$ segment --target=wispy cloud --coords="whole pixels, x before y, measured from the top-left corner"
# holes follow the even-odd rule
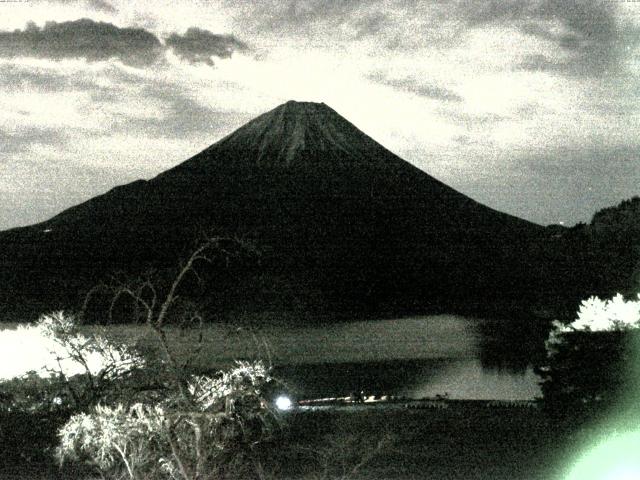
[[[88,5],[92,8],[98,11],[101,11],[109,13],[116,13],[117,9],[110,3],[104,0],[87,0]]]
[[[414,94],[422,97],[449,102],[462,102],[463,98],[454,91],[444,87],[436,85],[426,80],[419,80],[410,77],[398,78],[392,78],[380,72],[376,72],[368,75],[369,79],[380,84],[388,86],[400,91]]]
[[[59,4],[64,5],[68,5],[85,6],[89,9],[95,11],[108,13],[112,14],[117,13],[118,9],[111,3],[105,0],[53,0],[53,2]]]
[[[0,144],[3,145],[3,153],[8,154],[21,153],[29,151],[35,145],[54,145],[58,146],[65,143],[67,137],[63,130],[51,128],[25,127],[21,127],[11,131],[0,129]]]
[[[556,44],[560,58],[553,59],[538,55],[526,59],[520,66],[528,70],[550,71],[576,76],[604,76],[618,74],[624,67],[624,53],[640,41],[638,37],[639,30],[619,16],[620,2],[584,0],[568,0],[564,1],[550,0],[533,1],[495,0],[480,2],[473,0],[466,0],[459,4],[460,11],[470,26],[481,27],[488,24],[499,25],[515,25],[524,33]]]
[[[48,68],[42,68],[4,61],[6,62],[0,63],[0,85],[4,92],[36,92],[51,93],[76,90],[85,90],[93,92],[107,89],[106,85],[100,85],[96,80],[89,75],[83,75],[78,72],[73,75],[52,69]]]

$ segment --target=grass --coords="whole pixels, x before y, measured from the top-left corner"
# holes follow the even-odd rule
[[[268,448],[264,461],[268,471],[276,472],[272,478],[285,479],[340,478],[351,471],[369,451],[374,450],[379,438],[392,438],[392,443],[384,443],[381,449],[349,478],[384,479],[433,479],[546,480],[556,478],[576,456],[575,445],[585,445],[596,433],[593,427],[559,421],[546,415],[542,410],[527,408],[489,408],[468,403],[442,410],[432,409],[423,410],[355,408],[348,410],[296,411],[286,414],[283,436]],[[55,427],[61,419],[32,417],[8,419],[5,415],[1,421],[3,436],[3,466],[0,470],[0,478],[87,479],[87,473],[67,468],[60,472],[47,457],[47,443],[53,443]]]
[[[363,440],[385,434],[395,439],[393,446],[387,448],[360,472],[361,478],[435,479],[549,479],[551,453],[557,450],[561,434],[544,414],[535,410],[516,408],[501,410],[465,405],[444,410],[335,412],[320,414],[295,414],[291,420],[293,438],[313,430],[317,435],[306,438],[310,450],[321,451],[323,438],[346,438],[355,435]],[[295,471],[302,465],[292,449],[283,449],[284,455],[291,455],[284,463],[292,468],[291,474],[304,473]]]

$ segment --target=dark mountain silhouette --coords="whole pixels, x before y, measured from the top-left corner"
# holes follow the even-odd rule
[[[535,303],[545,290],[537,287],[544,275],[538,264],[542,255],[535,243],[547,234],[544,228],[479,204],[394,155],[324,104],[289,102],[258,117],[190,159],[148,181],[140,180],[117,188],[67,210],[43,223],[0,233],[0,256],[5,305],[18,304],[37,310],[73,305],[88,287],[110,273],[121,270],[133,274],[149,267],[173,266],[200,230],[250,237],[262,252],[259,263],[243,262],[214,278],[217,308],[227,311],[270,310],[352,315],[426,312],[439,310],[479,312],[491,306],[511,307]]]

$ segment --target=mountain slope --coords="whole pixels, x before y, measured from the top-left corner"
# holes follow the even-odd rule
[[[351,314],[477,308],[490,301],[520,301],[533,259],[526,256],[532,240],[542,235],[542,227],[485,207],[447,186],[394,155],[324,104],[289,102],[263,114],[190,159],[148,181],[138,181],[114,189],[66,211],[41,224],[0,233],[3,280],[12,295],[24,297],[34,305],[74,303],[79,291],[110,272],[122,269],[132,274],[151,266],[172,265],[200,230],[251,237],[263,252],[260,266],[246,266],[217,291],[223,309],[294,310]]]

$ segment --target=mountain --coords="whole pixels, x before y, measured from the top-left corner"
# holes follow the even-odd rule
[[[259,262],[242,262],[214,276],[217,309],[229,312],[262,310],[341,315],[418,313],[432,311],[480,311],[491,305],[514,305],[533,301],[535,279],[542,276],[536,266],[538,251],[532,246],[545,232],[543,227],[488,208],[449,187],[390,152],[323,103],[288,102],[256,118],[193,157],[150,180],[141,180],[115,188],[37,225],[0,232],[0,264],[5,306],[19,304],[30,310],[73,306],[92,284],[118,270],[134,275],[150,267],[162,268],[173,265],[201,230],[250,238],[262,253]]]

